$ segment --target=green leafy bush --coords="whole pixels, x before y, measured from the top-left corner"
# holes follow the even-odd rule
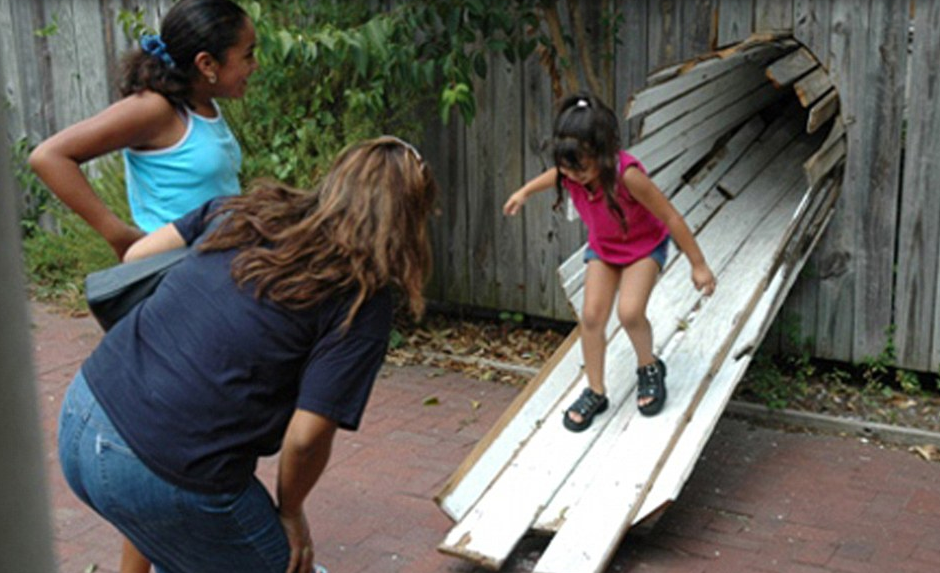
[[[359,139],[390,133],[417,140],[428,122],[439,116],[446,122],[455,108],[467,122],[475,115],[473,79],[487,76],[487,54],[500,53],[512,61],[529,56],[539,40],[530,31],[539,29],[532,1],[463,0],[399,2],[387,10],[372,10],[375,3],[361,0],[302,3],[281,0],[242,3],[257,26],[259,70],[252,79],[250,91],[244,99],[223,102],[226,115],[245,151],[244,178],[269,175],[301,187],[311,187],[338,150]]]

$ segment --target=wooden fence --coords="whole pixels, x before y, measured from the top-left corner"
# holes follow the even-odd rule
[[[652,71],[765,31],[789,33],[809,48],[827,69],[839,92],[848,145],[843,191],[834,220],[791,295],[783,313],[798,320],[798,326],[777,329],[810,341],[814,356],[852,362],[879,355],[893,342],[901,367],[936,372],[940,357],[940,194],[933,188],[940,179],[940,76],[934,71],[940,52],[940,0],[912,0],[909,4],[882,0],[609,0],[583,3],[586,38],[598,38],[610,5],[622,15],[614,49],[607,55],[597,42],[592,48],[593,60],[612,74],[602,93],[619,111]],[[552,192],[533,199],[518,218],[504,218],[500,208],[508,194],[547,166],[554,93],[546,71],[534,58],[514,66],[494,59],[487,80],[476,87],[479,115],[469,127],[455,120],[450,127],[430,126],[422,146],[443,185],[442,214],[434,226],[436,272],[428,296],[445,302],[566,320],[572,319],[554,269],[585,240],[581,225],[551,211]],[[115,63],[127,44],[116,18],[119,8],[143,7],[153,25],[169,4],[169,0],[0,0],[0,68],[5,72],[3,90],[10,118],[9,137],[34,142],[105,107],[114,97]],[[57,23],[55,34],[34,33]],[[558,2],[563,21],[568,19],[565,2]]]

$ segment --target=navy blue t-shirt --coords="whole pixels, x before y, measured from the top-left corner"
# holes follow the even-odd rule
[[[393,315],[393,300],[387,287],[363,304],[346,334],[339,331],[352,299],[346,295],[306,310],[291,310],[265,299],[256,300],[252,284],[240,289],[231,277],[231,263],[236,250],[191,253],[170,270],[153,295],[132,310],[110,330],[82,367],[89,386],[120,434],[149,469],[181,487],[208,492],[241,491],[254,473],[258,457],[277,453],[289,420],[297,408],[323,415],[347,429],[357,429],[376,376],[384,358]],[[204,232],[206,215],[226,199],[215,199],[173,223],[189,245]]]

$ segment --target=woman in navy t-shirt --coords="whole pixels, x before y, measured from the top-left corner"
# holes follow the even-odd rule
[[[248,195],[214,200],[135,243],[127,253],[128,260],[200,241],[194,251],[168,273],[156,292],[114,326],[83,365],[68,391],[60,419],[59,450],[65,478],[79,497],[124,533],[162,572],[310,572],[314,548],[301,505],[325,467],[336,428],[356,429],[384,355],[392,322],[394,293],[399,295],[416,316],[423,311],[422,286],[431,264],[426,225],[437,189],[429,169],[412,146],[394,137],[383,137],[358,144],[340,155],[320,186],[313,192],[299,192],[271,182],[260,183]],[[275,501],[254,475],[258,458],[281,451]],[[222,217],[217,228],[200,237],[214,217]]]

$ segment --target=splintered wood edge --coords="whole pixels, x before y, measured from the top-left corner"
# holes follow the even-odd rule
[[[472,539],[470,532],[466,532],[454,547],[443,543],[437,546],[437,549],[440,553],[464,559],[475,563],[493,571],[498,571],[502,565],[502,561],[493,559],[478,552],[467,550],[467,546],[471,543]]]
[[[579,338],[580,334],[580,329],[577,325],[544,364],[539,371],[509,405],[497,421],[490,429],[476,444],[473,449],[448,479],[434,498],[436,504],[441,505],[446,497],[451,493],[497,438],[549,376]]]

